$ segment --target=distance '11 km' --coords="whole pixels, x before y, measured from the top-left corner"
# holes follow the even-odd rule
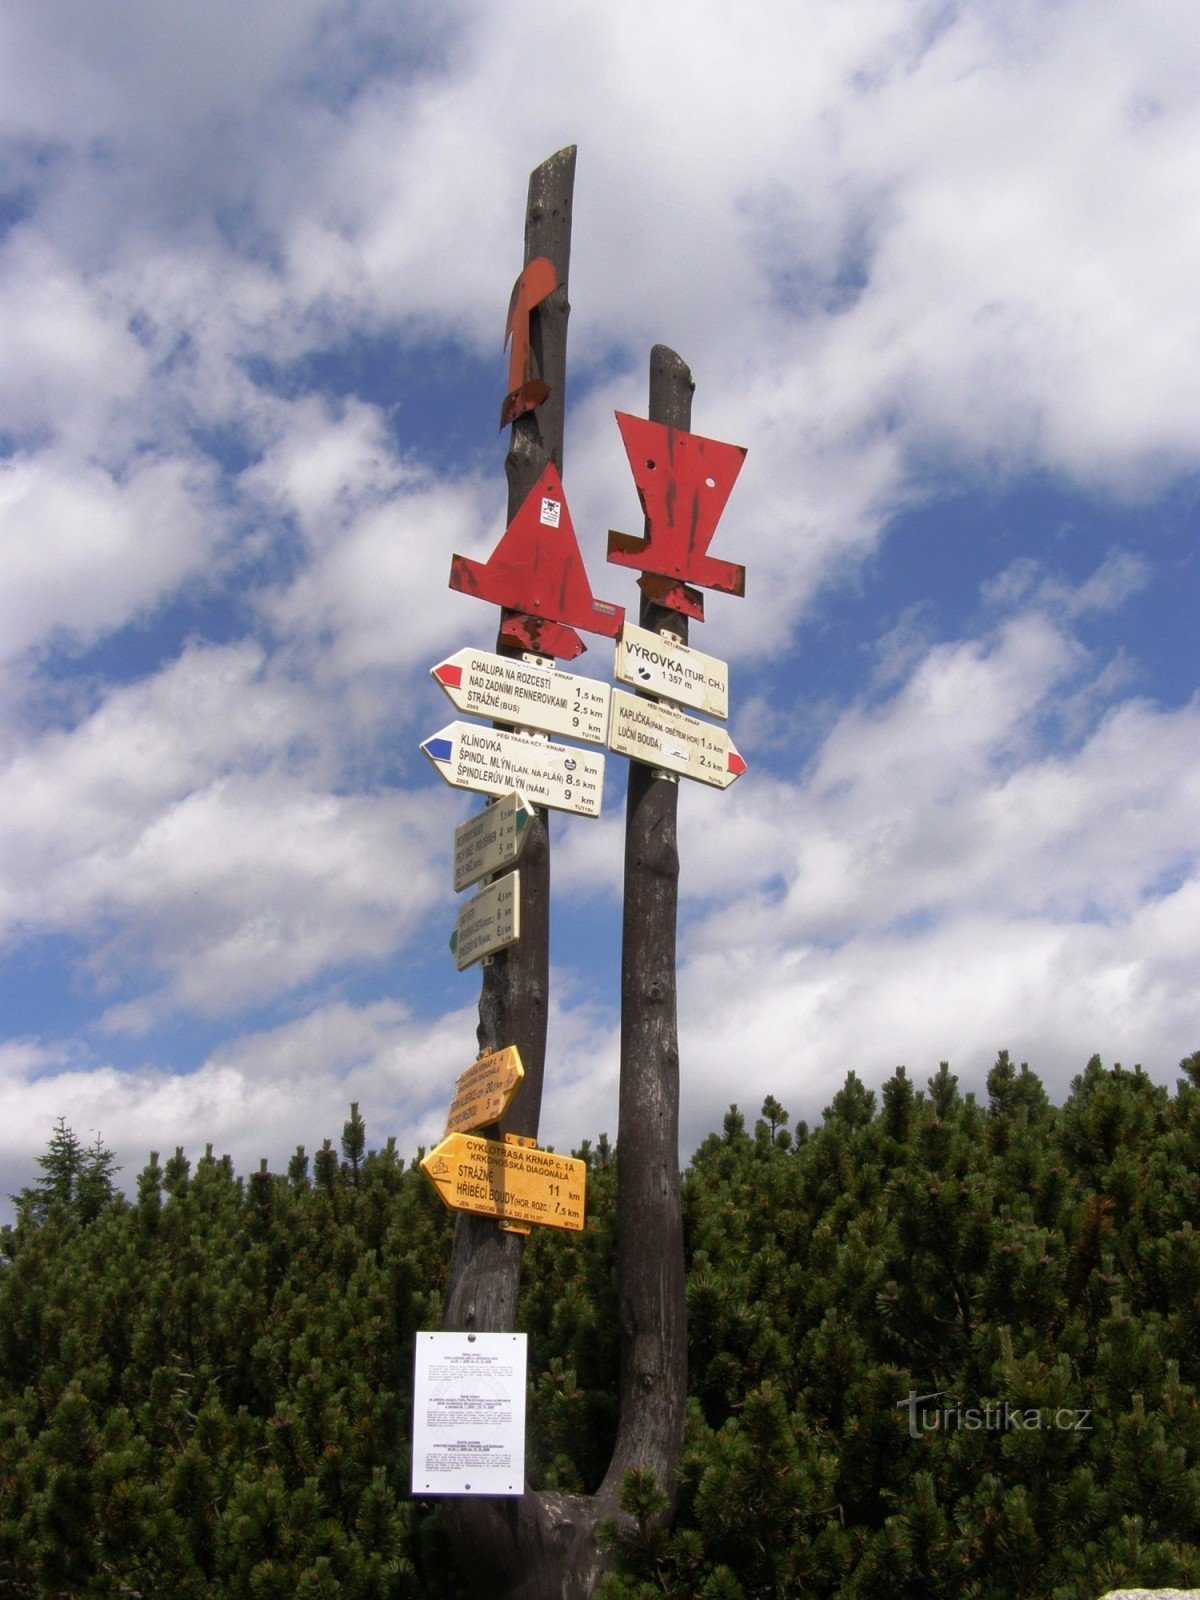
[[[451,1133],[419,1163],[448,1208],[509,1220],[579,1231],[584,1227],[586,1165],[582,1160],[515,1144],[494,1141],[462,1133]]]

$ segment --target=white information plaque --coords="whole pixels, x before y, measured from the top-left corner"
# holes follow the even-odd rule
[[[520,1333],[470,1333],[418,1332],[416,1338],[412,1444],[412,1493],[416,1495],[445,1494],[522,1495],[524,1488],[525,1394],[527,1335]]]

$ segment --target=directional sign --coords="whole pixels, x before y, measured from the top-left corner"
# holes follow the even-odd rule
[[[432,668],[431,673],[459,711],[602,745],[606,743],[609,708],[608,685],[539,664],[472,649],[464,649]]]
[[[458,1078],[454,1097],[448,1116],[446,1133],[463,1132],[491,1125],[503,1115],[523,1079],[524,1073],[518,1048],[512,1046],[483,1055]]]
[[[490,884],[460,907],[456,928],[450,939],[450,947],[460,971],[486,955],[492,954],[515,942],[519,936],[519,906],[520,896],[519,871],[514,870]]]
[[[609,747],[615,752],[659,768],[690,777],[723,790],[747,769],[747,765],[724,729],[688,716],[671,705],[613,690]]]
[[[482,1215],[573,1230],[583,1229],[586,1171],[585,1162],[550,1152],[454,1132],[446,1138],[419,1163],[448,1207]]]
[[[421,748],[449,784],[478,792],[501,794],[517,788],[534,804],[590,816],[600,815],[605,760],[602,755],[526,735],[454,721],[422,743]]]
[[[616,648],[615,675],[618,679],[680,704],[697,708],[720,718],[728,717],[728,668],[726,663],[688,647],[670,638],[636,626],[625,621]]]
[[[522,794],[513,791],[492,803],[454,831],[454,889],[459,892],[483,878],[501,870],[518,860],[528,836],[528,825],[534,813]]]

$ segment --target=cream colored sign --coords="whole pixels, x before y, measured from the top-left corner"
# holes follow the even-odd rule
[[[726,663],[661,635],[625,621],[616,643],[615,676],[620,681],[723,719],[728,717],[728,667]]]
[[[460,971],[486,955],[491,954],[515,942],[519,936],[519,904],[520,898],[519,871],[514,870],[490,884],[460,907],[455,931],[450,940],[450,947]]]
[[[605,758],[602,754],[515,732],[455,721],[422,743],[421,748],[451,786],[499,795],[518,788],[531,803],[596,817],[601,809]]]
[[[746,764],[724,729],[691,717],[669,704],[613,690],[609,745],[612,750],[641,762],[724,789],[746,770]]]
[[[528,835],[528,825],[533,815],[532,809],[520,794],[513,792],[504,796],[457,828],[454,837],[454,889],[459,892],[485,877],[501,870],[518,860]]]
[[[464,1132],[494,1124],[505,1112],[525,1074],[518,1049],[512,1046],[482,1056],[458,1078],[454,1097],[448,1116],[446,1132]]]
[[[419,1163],[448,1208],[524,1223],[581,1231],[584,1224],[586,1166],[582,1160],[516,1144],[489,1140],[464,1133],[451,1133]]]
[[[429,670],[458,710],[481,717],[603,745],[606,740],[610,690],[607,684],[517,658],[466,648]]]

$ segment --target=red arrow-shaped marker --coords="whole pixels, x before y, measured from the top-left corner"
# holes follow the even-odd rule
[[[747,452],[742,448],[618,412],[617,419],[647,522],[645,538],[610,532],[608,560],[687,585],[694,585],[740,596],[744,594],[745,567],[708,556],[707,550]]]

